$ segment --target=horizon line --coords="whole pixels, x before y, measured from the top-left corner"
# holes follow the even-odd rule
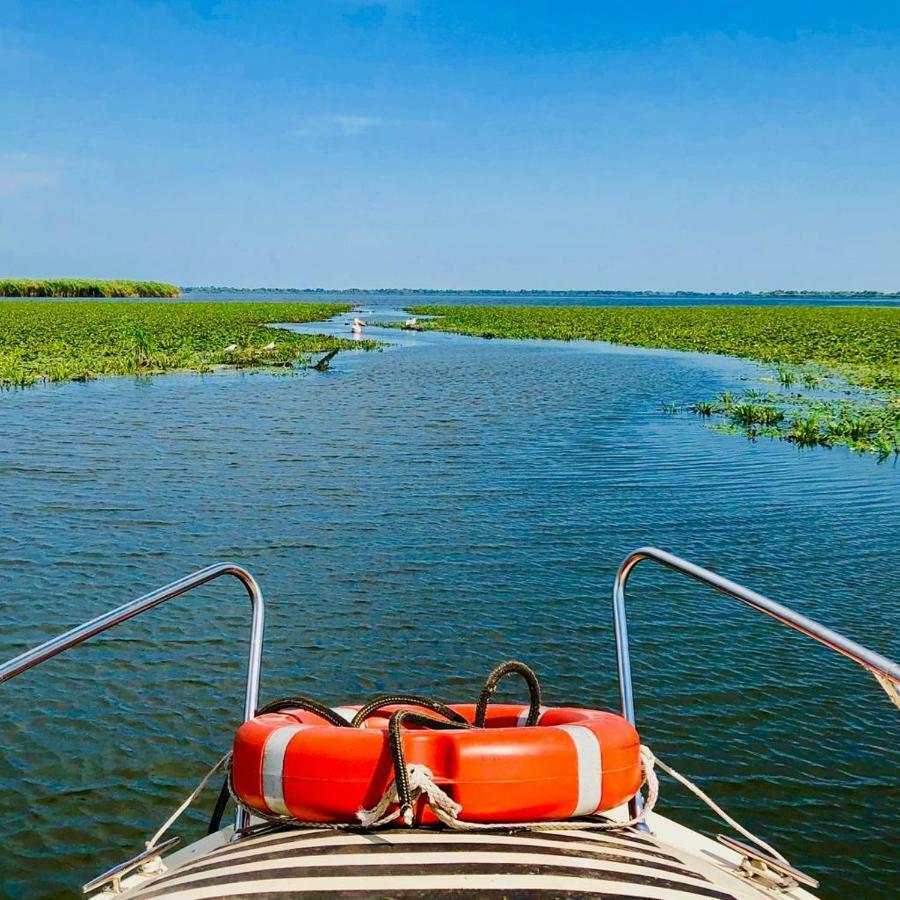
[[[305,287],[237,287],[221,285],[183,285],[179,288],[184,292],[196,291],[349,294],[420,294],[466,295],[627,296],[656,296],[661,297],[682,296],[706,297],[785,296],[854,297],[900,298],[900,291],[881,291],[866,289],[825,290],[821,289],[788,289],[708,291],[684,289],[670,290],[600,289],[564,289],[454,288],[353,287],[343,288]]]

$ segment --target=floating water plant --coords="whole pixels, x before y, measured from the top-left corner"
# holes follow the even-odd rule
[[[818,416],[813,414],[795,418],[786,432],[786,438],[800,446],[814,446],[820,443],[822,439],[822,433],[820,427],[820,420]]]
[[[840,371],[852,384],[900,390],[900,307],[723,306],[665,307],[592,307],[452,306],[411,306],[411,314],[440,317],[420,322],[424,328],[503,338],[540,338],[600,340],[623,344],[717,353],[754,359],[779,366],[792,385],[797,378],[787,370],[814,364]]]
[[[252,367],[288,367],[307,362],[309,354],[340,349],[370,348],[375,344],[271,329],[266,323],[319,321],[350,309],[348,304],[320,303],[210,303],[50,301],[0,301],[0,387],[25,386],[38,381],[86,380],[101,375],[155,374],[175,370],[206,372],[217,366]]]
[[[853,400],[813,398],[796,393],[782,396],[779,406],[773,405],[773,396],[749,392],[732,403],[709,401],[693,404],[687,408],[705,418],[720,417],[714,426],[719,432],[743,434],[753,439],[764,436],[783,439],[802,447],[820,446],[825,447],[844,446],[859,452],[872,453],[882,458],[900,453],[900,401],[882,396],[857,395]]]
[[[691,410],[704,417],[710,417],[713,413],[717,411],[717,405],[713,402],[707,401],[694,404],[690,407]]]
[[[758,404],[750,402],[741,402],[731,408],[729,414],[734,423],[746,427],[757,425],[768,426],[778,425],[784,418],[784,412],[771,406]]]

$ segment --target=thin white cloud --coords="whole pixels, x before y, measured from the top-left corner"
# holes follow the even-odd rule
[[[17,150],[0,150],[0,196],[24,193],[44,189],[57,183],[66,164],[64,159]]]
[[[355,136],[381,124],[381,120],[376,117],[353,115],[335,115],[333,118],[335,123],[345,136]]]
[[[300,137],[355,137],[384,124],[382,119],[372,116],[341,114],[335,114],[326,116],[311,117],[290,132],[295,136]]]
[[[49,186],[57,181],[57,176],[53,173],[37,171],[4,171],[0,168],[0,195],[9,195],[41,189]]]

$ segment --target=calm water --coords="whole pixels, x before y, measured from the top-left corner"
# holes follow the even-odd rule
[[[699,561],[811,614],[888,655],[899,656],[900,469],[836,449],[799,452],[789,445],[717,435],[688,417],[665,415],[659,405],[743,388],[758,371],[751,363],[697,355],[581,344],[523,343],[391,333],[401,344],[380,353],[342,354],[328,373],[186,375],[49,386],[0,394],[0,503],[2,507],[0,658],[209,562],[231,558],[257,575],[270,604],[262,699],[297,691],[337,702],[400,687],[454,699],[473,698],[487,669],[511,655],[532,662],[551,700],[614,707],[616,699],[609,593],[616,565],[629,550],[649,542]],[[891,896],[899,889],[896,777],[900,721],[874,683],[849,663],[696,585],[646,569],[635,574],[632,615],[639,722],[645,739],[664,760],[697,779],[732,813],[824,882],[822,896]],[[248,609],[239,586],[223,583],[167,605],[0,688],[0,895],[11,898],[71,896],[84,880],[134,852],[228,745],[239,716]],[[660,810],[711,832],[724,830],[667,780]],[[213,798],[178,832],[199,835]]]

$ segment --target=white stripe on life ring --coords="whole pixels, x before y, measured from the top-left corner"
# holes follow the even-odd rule
[[[291,815],[285,804],[283,786],[284,760],[289,741],[306,726],[284,726],[270,733],[264,747],[262,773],[262,790],[266,805],[274,813],[285,815]]]
[[[530,709],[530,706],[525,706],[518,716],[516,725],[519,727],[524,727],[526,723]],[[536,724],[540,724],[541,717],[548,711],[548,708],[544,706],[539,706],[539,713]]]
[[[571,724],[557,726],[569,734],[575,746],[578,771],[578,798],[572,816],[582,816],[594,814],[600,805],[602,788],[602,763],[600,743],[592,730],[584,726]]]
[[[356,708],[344,706],[341,706],[332,708],[332,711],[336,713],[349,723],[351,722],[357,711]]]

